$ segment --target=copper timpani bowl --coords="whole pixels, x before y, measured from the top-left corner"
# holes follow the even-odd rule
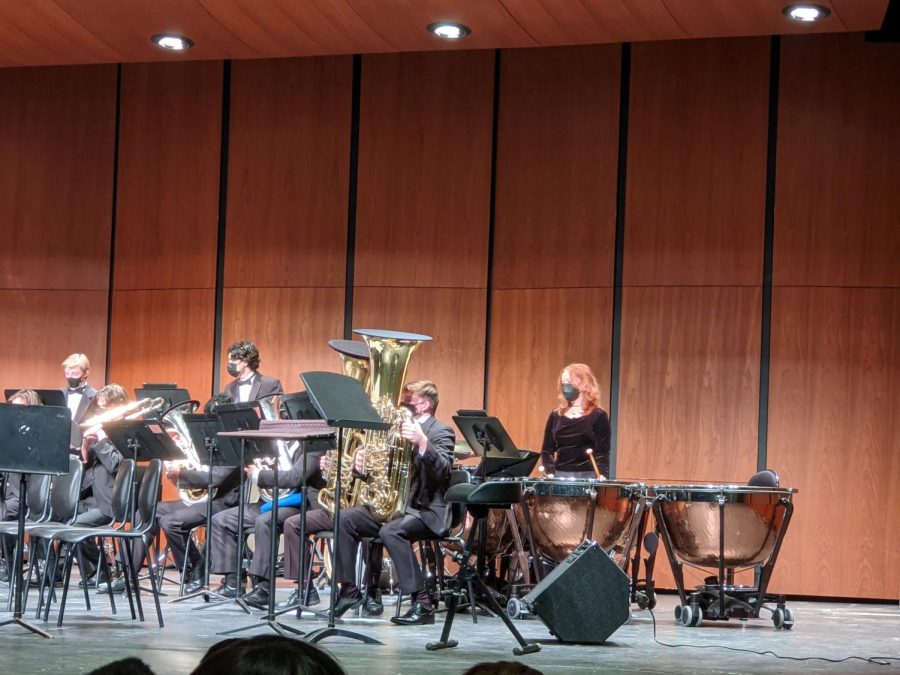
[[[523,485],[523,503],[517,506],[521,523],[530,521],[535,547],[539,553],[556,562],[564,561],[585,539],[592,539],[608,552],[621,544],[633,520],[638,505],[644,496],[645,486],[634,482],[568,478],[519,479]],[[522,508],[527,509],[528,520],[523,520]]]
[[[795,490],[790,488],[757,487],[736,485],[657,485],[652,488],[655,493],[654,510],[668,531],[675,555],[684,562],[701,567],[718,567],[722,558],[725,567],[747,567],[762,563],[770,557],[778,535],[782,527],[786,510],[778,505],[789,503]],[[720,556],[720,503],[724,517],[724,555]]]

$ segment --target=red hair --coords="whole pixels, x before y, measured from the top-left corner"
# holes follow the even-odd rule
[[[560,371],[557,384],[559,405],[557,409],[561,415],[572,405],[562,394],[562,374],[568,370],[571,383],[580,390],[585,414],[600,408],[600,389],[595,376],[588,365],[580,363],[574,363],[566,366]]]

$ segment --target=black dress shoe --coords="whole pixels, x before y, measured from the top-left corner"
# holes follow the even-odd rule
[[[380,589],[373,595],[367,595],[363,608],[365,616],[379,616],[383,614],[384,609],[381,597],[381,592]]]
[[[294,589],[286,600],[277,604],[278,608],[283,609],[295,606],[300,603],[300,595],[298,590]],[[304,606],[308,607],[312,607],[320,604],[321,601],[318,592],[314,589],[312,589],[309,594],[308,599]]]
[[[225,581],[223,580],[218,587],[214,589],[214,593],[226,598],[233,598],[237,597],[238,593],[237,587],[231,586]]]
[[[243,597],[244,601],[249,604],[257,607],[264,608],[268,606],[269,598],[269,591],[260,585],[256,587],[253,591]]]
[[[398,617],[392,617],[391,622],[401,625],[423,625],[435,623],[434,607],[426,607],[420,603],[416,602],[405,614]]]
[[[112,583],[112,592],[115,594],[120,594],[124,592],[126,587],[124,574],[121,574],[114,579]],[[108,593],[109,583],[104,581],[98,585],[96,592],[99,594],[104,594]]]
[[[335,608],[335,616],[340,617],[349,611],[359,608],[364,602],[364,598],[360,592],[355,595],[347,596],[343,596],[338,599]]]

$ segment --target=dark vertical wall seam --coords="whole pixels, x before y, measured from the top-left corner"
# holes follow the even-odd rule
[[[219,374],[221,369],[222,329],[223,320],[226,232],[230,129],[231,78],[232,68],[232,61],[223,61],[222,105],[220,159],[220,174],[218,212],[217,258],[216,266],[213,356],[212,387],[211,396],[220,391]]]
[[[105,364],[105,384],[110,384],[111,353],[115,267],[115,253],[117,218],[118,169],[120,134],[122,65],[117,63],[116,70],[115,99],[114,108],[114,135],[112,189],[112,202],[109,263],[106,345]]]
[[[757,470],[765,470],[767,463],[768,403],[769,393],[772,295],[772,280],[774,249],[777,146],[780,70],[780,36],[772,36],[771,43],[767,152],[767,171],[766,178],[762,299],[759,387],[759,400]]]
[[[346,252],[345,273],[344,321],[343,332],[344,339],[352,339],[355,273],[355,257],[357,202],[359,147],[360,108],[361,94],[361,74],[362,56],[358,54],[353,56],[350,143],[348,199],[347,240]]]
[[[483,407],[487,410],[489,399],[490,352],[492,316],[492,301],[494,270],[493,266],[494,255],[496,201],[496,186],[500,96],[501,58],[501,50],[495,50],[492,126],[490,181],[489,208],[489,220],[487,262],[485,325],[485,352],[483,382]]]
[[[622,294],[623,276],[625,220],[627,164],[629,109],[630,105],[631,49],[631,43],[623,43],[621,55],[620,97],[616,201],[616,223],[614,269],[611,356],[610,401],[611,446],[610,451],[610,477],[616,477],[620,370]]]

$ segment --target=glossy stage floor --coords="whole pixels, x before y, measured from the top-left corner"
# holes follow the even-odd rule
[[[793,673],[798,670],[833,673],[900,672],[900,660],[884,667],[855,660],[838,663],[788,660],[736,650],[770,651],[785,657],[797,657],[900,656],[900,610],[897,605],[811,602],[789,602],[797,618],[792,631],[776,630],[769,619],[707,623],[698,628],[681,627],[673,619],[676,595],[660,595],[655,611],[657,639],[677,648],[654,642],[654,625],[650,612],[635,610],[631,622],[620,627],[602,646],[563,645],[555,642],[539,619],[519,620],[515,623],[526,638],[543,642],[542,652],[515,658],[512,654],[514,641],[498,618],[480,617],[475,625],[469,615],[458,615],[451,635],[460,642],[458,648],[439,652],[427,652],[425,644],[440,637],[442,614],[434,626],[402,627],[388,623],[394,607],[386,605],[384,618],[347,620],[345,626],[383,641],[383,646],[369,646],[342,638],[330,638],[321,644],[338,657],[349,673],[385,674],[408,673],[460,673],[477,662],[517,659],[545,673],[608,672],[631,673]],[[71,594],[63,628],[56,628],[54,612],[48,625],[33,619],[33,610],[23,617],[51,633],[53,640],[41,638],[14,624],[0,628],[0,673],[83,673],[116,659],[137,655],[159,673],[190,673],[209,646],[222,639],[217,632],[254,622],[234,604],[197,610],[202,600],[163,605],[165,628],[158,628],[150,597],[144,594],[146,622],[131,621],[124,598],[117,595],[119,613],[112,616],[106,596],[92,595],[93,612],[85,612],[82,594]],[[323,620],[285,617],[285,623],[307,631],[327,625]],[[264,625],[241,635],[271,634],[271,629]],[[8,588],[0,588],[4,609]],[[288,589],[279,588],[279,598],[287,597]],[[323,607],[329,594],[322,593]],[[10,616],[2,611],[0,621]]]

